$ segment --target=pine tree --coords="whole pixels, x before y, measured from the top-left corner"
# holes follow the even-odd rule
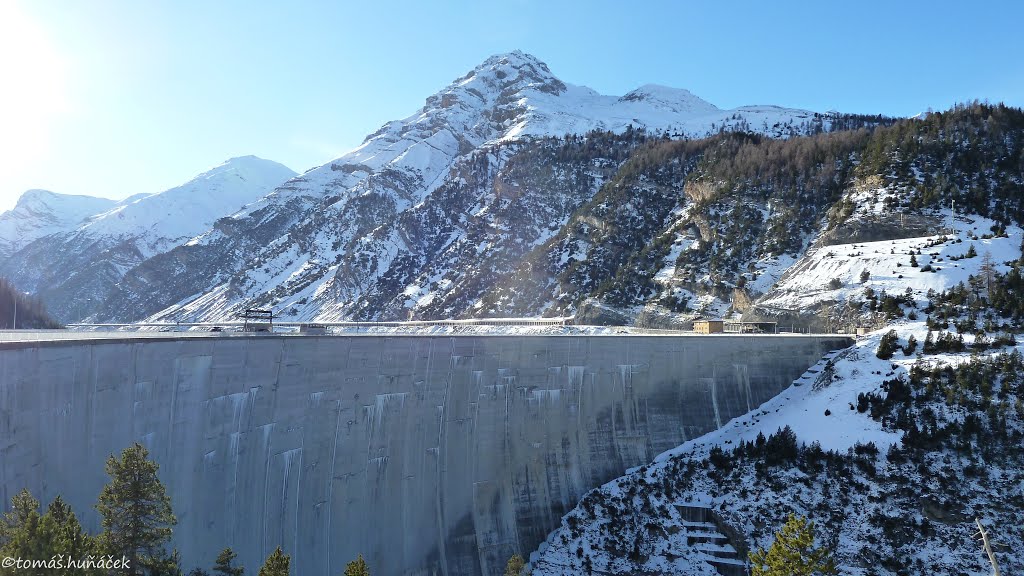
[[[899,346],[898,336],[895,330],[890,330],[882,336],[876,354],[878,358],[887,360],[891,358]]]
[[[12,499],[12,508],[0,523],[0,556],[26,559],[47,560],[59,555],[81,559],[98,554],[94,539],[84,531],[69,505],[58,495],[49,506],[45,514],[39,515],[39,503],[27,490],[23,490]],[[61,573],[73,576],[100,576],[104,571],[96,569],[68,568]],[[32,569],[16,571],[20,575],[38,576],[49,575],[54,571],[50,568],[41,567]],[[16,573],[0,568],[0,576]]]
[[[3,519],[0,523],[0,557],[25,558],[40,558],[39,525],[41,520],[39,512],[39,501],[35,499],[26,488],[12,498],[10,511],[5,514]],[[26,574],[31,574],[31,571],[21,571]]]
[[[103,517],[102,524],[104,531],[101,537],[107,553],[128,558],[128,575],[137,576],[145,571],[162,573],[175,570],[170,565],[174,560],[173,555],[168,555],[164,547],[170,539],[176,519],[172,512],[170,501],[157,474],[159,465],[148,459],[148,450],[138,442],[123,451],[120,460],[112,455],[107,460],[106,471],[112,480],[102,490],[96,508]]]
[[[773,543],[767,552],[760,548],[750,554],[751,576],[789,576],[836,575],[838,572],[830,550],[815,546],[814,523],[801,516],[790,514],[787,521],[776,535]]]
[[[528,576],[528,572],[524,569],[525,565],[524,559],[518,554],[514,554],[508,561],[504,574],[504,576]]]
[[[268,557],[263,565],[258,572],[258,576],[289,576],[290,564],[290,555],[284,555],[279,545]]]
[[[344,576],[369,576],[370,573],[366,564],[361,554],[357,558],[357,559],[347,564],[344,572]]]
[[[917,347],[917,341],[915,335],[909,335],[907,343],[905,347],[904,345],[903,352],[905,356],[909,356],[914,353]]]
[[[990,297],[992,293],[992,288],[997,274],[995,265],[991,253],[987,251],[983,254],[979,271],[979,275],[984,287],[986,297]]]
[[[45,514],[41,517],[39,525],[39,538],[44,550],[41,554],[41,558],[50,558],[58,554],[78,559],[83,559],[89,556],[99,555],[96,540],[84,530],[70,506],[58,495],[49,505]],[[62,574],[80,576],[103,574],[103,570],[97,569],[76,568],[63,570]]]
[[[179,550],[175,549],[169,554],[165,553],[162,557],[155,560],[151,563],[149,571],[149,576],[184,576],[181,567],[181,562]]]
[[[233,563],[238,555],[229,547],[221,551],[217,557],[213,568],[213,572],[222,576],[244,576],[244,566],[234,566]]]

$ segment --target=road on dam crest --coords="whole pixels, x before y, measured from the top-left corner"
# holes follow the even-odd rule
[[[0,344],[0,496],[5,504],[26,486],[45,504],[60,493],[95,531],[100,523],[93,506],[106,479],[104,459],[139,440],[158,463],[179,520],[174,536],[186,569],[211,565],[219,550],[231,545],[251,573],[278,544],[292,555],[293,574],[338,574],[360,553],[377,574],[470,576],[498,574],[512,553],[529,554],[589,490],[679,444],[710,431],[778,394],[828,351],[851,345],[852,339],[839,336],[383,336],[280,336],[15,342]]]

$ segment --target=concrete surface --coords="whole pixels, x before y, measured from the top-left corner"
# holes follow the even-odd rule
[[[196,566],[209,567],[220,549],[231,545],[251,574],[277,544],[292,555],[293,575],[337,575],[361,552],[376,575],[499,575],[511,553],[529,554],[585,492],[672,447],[711,430],[777,394],[828,351],[853,343],[845,337],[711,335],[707,336],[339,336],[142,339],[3,343],[0,347],[0,496],[7,506],[15,493],[26,486],[46,504],[59,492],[72,504],[88,528],[99,530],[94,504],[105,481],[104,460],[137,439],[149,447],[171,496],[179,521],[175,538],[187,571]]]

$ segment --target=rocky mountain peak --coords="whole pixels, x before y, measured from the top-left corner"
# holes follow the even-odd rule
[[[524,110],[523,101],[534,101],[540,95],[559,96],[567,90],[566,85],[551,73],[547,65],[535,57],[520,51],[490,56],[481,64],[439,92],[427,98],[422,111],[422,115],[431,117],[430,125],[435,127],[452,121],[465,127],[466,115],[483,117],[470,120],[469,126],[478,125],[481,121],[498,120],[490,126],[499,132],[502,128],[501,122]]]
[[[24,192],[19,198],[16,204],[19,207],[27,207],[37,205],[42,202],[46,202],[47,199],[51,199],[57,196],[55,193],[47,190],[39,189],[31,189]]]
[[[495,55],[490,57],[454,85],[459,85],[475,78],[479,78],[488,83],[492,83],[500,87],[503,93],[516,92],[531,88],[551,94],[559,94],[566,90],[565,84],[552,74],[547,65],[536,57],[521,51],[517,50],[509,53]]]
[[[33,212],[38,213],[42,212],[59,211],[64,208],[85,205],[92,207],[104,204],[111,204],[115,202],[105,199],[88,196],[61,194],[42,189],[29,189],[19,197],[13,212]]]
[[[107,210],[114,205],[116,201],[104,198],[62,194],[40,189],[32,189],[23,193],[12,210],[0,213],[0,257],[4,257],[32,241],[43,236],[72,228],[90,216]]]

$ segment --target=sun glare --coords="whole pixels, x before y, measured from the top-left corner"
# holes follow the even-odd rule
[[[57,116],[68,109],[65,91],[65,64],[42,27],[27,14],[17,2],[0,0],[0,74],[4,87],[0,92],[0,153],[6,162],[10,162],[10,170],[16,171],[38,163],[43,160],[48,151],[50,134]]]

